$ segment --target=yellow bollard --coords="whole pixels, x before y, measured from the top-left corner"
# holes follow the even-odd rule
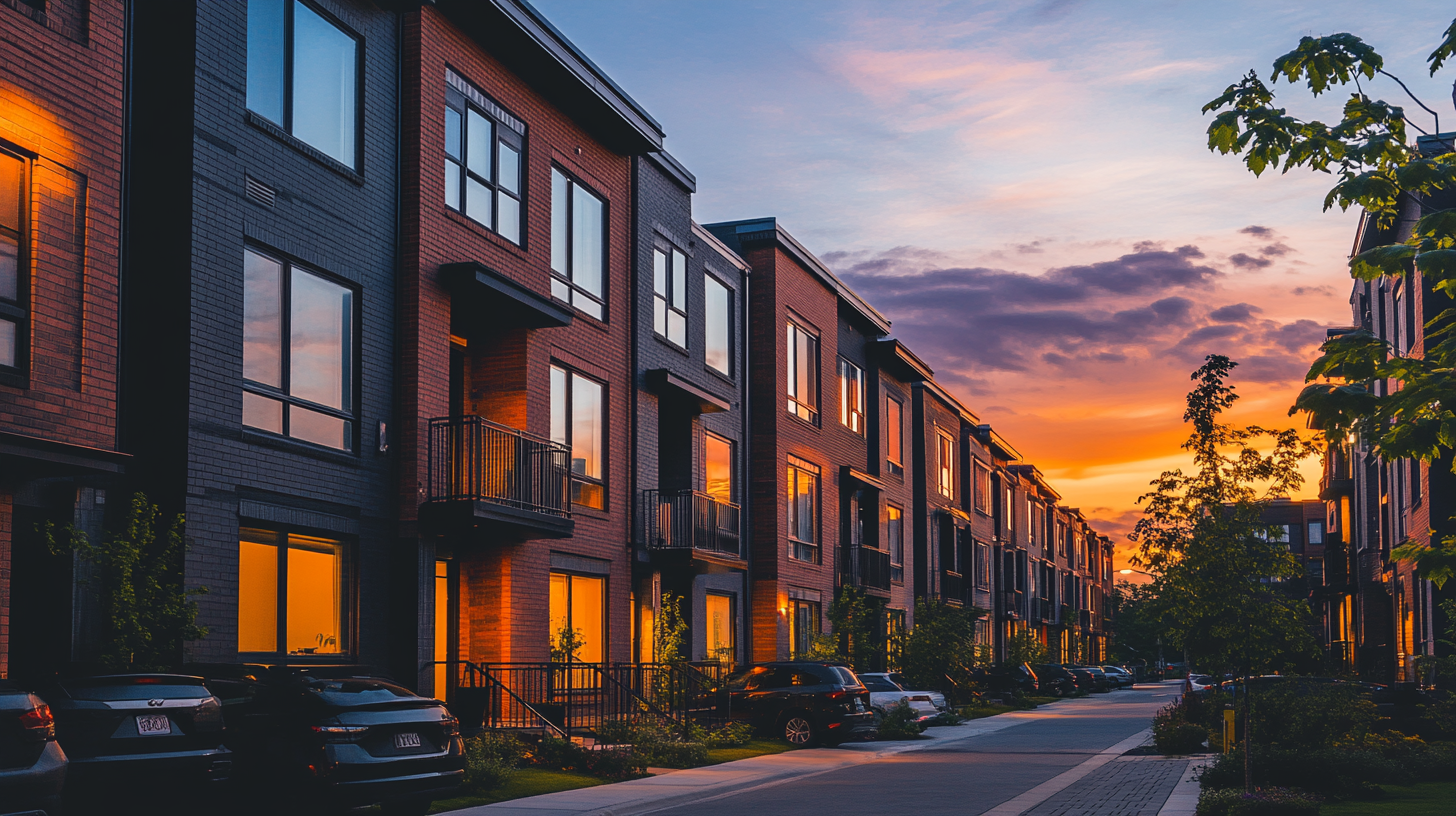
[[[1233,749],[1236,741],[1235,732],[1236,713],[1232,708],[1228,708],[1223,713],[1223,746],[1222,750],[1226,753]]]

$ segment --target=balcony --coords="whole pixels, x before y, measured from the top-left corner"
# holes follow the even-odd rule
[[[1073,621],[1073,610],[1070,604],[1063,603],[1058,606],[1058,612],[1057,623],[1065,626],[1070,625]]]
[[[964,603],[965,594],[963,577],[960,573],[944,569],[941,573],[941,597],[944,602],[960,605]]]
[[[741,515],[739,505],[718,499],[704,492],[688,490],[665,491],[643,490],[643,512],[645,541],[649,550],[688,553],[693,557],[741,561],[743,557],[741,535]]]
[[[1018,590],[1004,590],[1002,594],[1003,613],[1006,618],[1014,619],[1018,619],[1022,617],[1022,608],[1023,593]]]
[[[1047,598],[1038,598],[1033,601],[1036,608],[1037,618],[1044,623],[1055,623],[1055,609],[1051,600]]]
[[[888,598],[890,591],[892,578],[890,556],[889,552],[868,547],[859,546],[843,550],[841,560],[841,584],[848,586],[856,586],[875,596]]]
[[[1326,453],[1320,480],[1318,498],[1328,501],[1337,499],[1342,496],[1353,495],[1353,482],[1348,451],[1342,446],[1332,446]]]
[[[426,496],[420,511],[421,522],[439,532],[461,532],[472,530],[513,541],[570,537],[575,525],[570,516],[569,452],[566,447],[477,416],[431,419],[429,426]]]
[[[1091,615],[1089,610],[1083,609],[1078,611],[1078,624],[1081,630],[1085,632],[1090,629],[1091,619]]]

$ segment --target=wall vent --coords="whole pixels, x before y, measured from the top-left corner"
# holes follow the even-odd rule
[[[273,188],[249,175],[245,174],[245,192],[249,199],[262,206],[273,207],[276,200],[276,192]]]

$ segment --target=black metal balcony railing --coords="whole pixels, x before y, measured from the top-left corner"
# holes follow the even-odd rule
[[[1055,622],[1055,609],[1051,600],[1047,598],[1040,598],[1035,601],[1038,608],[1038,616],[1041,621],[1049,623]]]
[[[892,572],[889,552],[868,547],[859,546],[842,550],[840,561],[841,581],[845,585],[888,592],[891,588]]]
[[[1023,613],[1023,607],[1022,605],[1023,593],[1017,590],[1005,590],[1002,594],[1003,596],[1002,601],[1004,614],[1009,617],[1020,617]]]
[[[570,514],[569,473],[569,450],[563,445],[475,416],[431,419],[429,426],[427,501],[436,502],[467,500],[482,501],[567,518]]]
[[[963,576],[959,573],[949,570],[943,570],[941,574],[941,592],[943,600],[963,604],[965,596]]]
[[[1346,448],[1342,446],[1332,446],[1326,451],[1319,486],[1319,497],[1328,500],[1351,493],[1353,485],[1350,458]]]
[[[1090,627],[1091,619],[1090,610],[1083,609],[1078,611],[1078,622],[1080,627],[1085,630]]]
[[[1057,622],[1064,625],[1070,625],[1073,621],[1073,610],[1070,604],[1063,603],[1059,605]]]
[[[643,492],[643,517],[645,525],[645,540],[650,550],[698,550],[735,558],[742,558],[740,526],[741,516],[739,505],[718,499],[707,493],[689,490],[667,491],[649,490]]]

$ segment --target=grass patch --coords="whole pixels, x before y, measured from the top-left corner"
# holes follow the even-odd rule
[[[1409,786],[1382,785],[1386,793],[1382,799],[1371,801],[1353,801],[1325,804],[1320,807],[1321,816],[1450,816],[1456,796],[1456,782],[1430,782]]]
[[[1014,707],[1001,705],[986,705],[982,706],[963,706],[957,710],[959,714],[963,719],[970,720],[994,716],[1016,710]]]
[[[1032,704],[1037,706],[1044,705],[1060,701],[1063,698],[1048,696],[1032,696],[1025,699]]]
[[[494,790],[478,794],[470,794],[435,801],[430,812],[437,813],[532,796],[605,784],[606,780],[589,774],[573,771],[528,768],[519,769],[506,784]]]
[[[794,749],[788,743],[780,740],[754,739],[745,745],[719,748],[712,748],[708,750],[708,765],[719,764],[759,756],[783,753]]]

